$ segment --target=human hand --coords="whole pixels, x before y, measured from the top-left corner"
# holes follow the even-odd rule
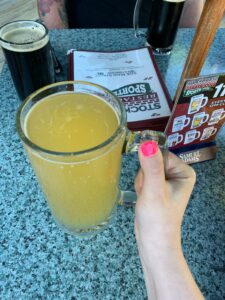
[[[135,187],[138,198],[135,211],[135,229],[137,240],[141,240],[147,244],[150,251],[158,250],[162,248],[178,247],[180,243],[181,231],[181,225],[184,213],[195,182],[195,173],[193,169],[172,153],[166,152],[166,164],[164,167],[163,157],[161,152],[153,141],[142,144],[139,150],[139,157],[141,168],[136,178]],[[147,156],[149,150],[151,155]]]
[[[170,299],[177,300],[192,300],[203,299],[201,292],[196,284],[183,255],[181,244],[181,226],[184,213],[189,199],[193,189],[196,177],[193,169],[172,153],[166,152],[166,164],[164,165],[162,154],[154,140],[141,145],[139,149],[139,157],[141,168],[136,178],[135,187],[138,198],[135,210],[135,231],[137,243],[144,274],[148,294],[151,299],[164,300]]]

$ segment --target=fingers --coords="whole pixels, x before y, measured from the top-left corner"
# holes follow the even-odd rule
[[[165,173],[166,177],[167,180],[174,179],[186,180],[188,179],[193,181],[194,182],[195,182],[196,176],[194,171],[192,167],[191,167],[185,163],[178,157],[174,154],[170,152],[167,152],[167,157],[165,169]]]
[[[139,196],[141,192],[143,185],[143,181],[144,175],[142,169],[140,169],[136,177],[135,182],[135,189],[137,196]]]
[[[185,163],[179,158],[177,156],[170,152],[168,152],[167,165],[166,163],[165,171],[166,179],[168,183],[169,183],[171,188],[171,192],[174,196],[174,198],[178,198],[179,200],[183,199],[184,205],[184,206],[187,205],[188,201],[193,190],[194,184],[195,184],[196,176],[195,172],[192,167],[191,167]]]
[[[150,190],[153,193],[157,193],[158,195],[159,187],[164,187],[165,179],[164,166],[162,154],[158,147],[158,145],[153,141],[149,141],[144,143],[139,147],[139,157],[141,168],[144,176],[140,175],[138,175],[143,177],[143,190],[148,194]],[[140,179],[142,178],[138,177],[139,183],[139,188],[140,186]]]
[[[185,163],[178,157],[169,151],[164,154],[166,156],[164,160],[162,154],[157,145],[154,141],[149,141],[142,144],[139,149],[139,159],[141,168],[136,178],[135,184],[135,188],[138,196],[143,192],[145,196],[150,194],[158,195],[158,197],[162,196],[161,194],[165,188],[166,185],[169,184],[172,193],[185,190],[187,197],[191,194],[195,182],[196,176],[193,168],[189,166]]]

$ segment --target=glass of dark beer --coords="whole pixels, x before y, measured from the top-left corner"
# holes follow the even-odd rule
[[[7,23],[0,28],[0,44],[2,47],[18,95],[21,100],[23,100],[30,94],[36,90],[48,84],[55,82],[55,76],[54,67],[50,43],[49,42],[49,37],[47,28],[44,25],[34,21],[25,20],[23,21],[18,21]]]
[[[178,28],[179,23],[182,13],[185,1],[186,0],[151,0],[151,7],[149,19],[149,23],[146,36],[147,40],[145,45],[151,46],[155,54],[170,54],[172,49]],[[139,14],[142,0],[137,0],[135,7],[133,20],[135,32],[135,36],[143,36],[143,33],[140,34],[138,28],[139,18]]]

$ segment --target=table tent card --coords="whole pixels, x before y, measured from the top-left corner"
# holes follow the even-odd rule
[[[170,115],[171,115],[172,103],[165,85],[163,82],[150,47],[145,47],[132,50],[111,52],[76,50],[71,50],[68,52],[69,64],[69,79],[87,81],[101,85],[105,87],[121,98],[125,106],[127,114],[128,127],[133,130],[151,129],[164,131]]]
[[[216,145],[215,138],[225,121],[225,74],[215,74],[217,75],[204,76],[186,80],[182,90],[175,102],[171,116],[167,125],[166,132],[168,139],[168,143],[169,149],[180,156],[187,163],[193,163],[215,158],[216,154]]]

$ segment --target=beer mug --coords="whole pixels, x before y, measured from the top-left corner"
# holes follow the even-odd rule
[[[191,98],[191,100],[188,111],[188,114],[192,114],[197,112],[203,107],[207,104],[208,100],[208,97],[203,94],[198,94],[200,95],[196,95]]]
[[[57,223],[69,233],[83,236],[92,234],[104,228],[113,217],[118,203],[126,205],[134,205],[136,196],[135,192],[121,191],[118,186],[120,177],[121,159],[125,141],[127,151],[137,151],[139,144],[142,140],[155,140],[163,152],[167,147],[165,134],[159,132],[148,130],[141,132],[129,132],[126,125],[126,113],[123,103],[113,93],[102,87],[91,83],[75,81],[68,81],[53,84],[40,89],[29,96],[19,109],[17,115],[17,129],[34,170],[48,202],[51,211]]]
[[[183,116],[176,117],[173,122],[172,132],[181,131],[186,127],[188,126],[191,120],[188,116],[187,118],[186,115],[181,115]]]
[[[178,133],[174,133],[174,134],[168,136],[168,147],[171,148],[169,147],[174,147],[181,143],[183,140],[183,135],[182,135]]]
[[[205,112],[202,112],[195,114],[192,121],[191,128],[192,129],[197,128],[201,126],[208,121],[209,117],[209,114],[206,114]]]
[[[164,54],[168,55],[171,52],[176,35],[178,28],[179,23],[182,13],[185,1],[186,0],[150,0],[151,9],[149,19],[149,24],[146,35],[139,31],[139,17],[142,0],[137,0],[134,11],[133,20],[133,24],[135,32],[135,37],[141,36],[145,36],[147,40],[145,45],[151,46],[153,50],[154,54]]]
[[[217,130],[218,129],[212,126],[210,127],[208,127],[204,129],[200,140],[204,140],[208,139],[212,136],[216,134]]]
[[[185,137],[184,144],[188,144],[200,138],[201,134],[201,132],[196,130],[191,130],[187,132],[186,131]]]
[[[2,48],[18,95],[20,100],[24,100],[29,94],[42,87],[48,84],[55,82],[55,77],[54,66],[51,47],[49,41],[48,31],[45,26],[37,22],[28,20],[26,21],[16,21],[8,23],[1,27],[0,32],[0,44]]]
[[[213,112],[210,119],[208,124],[211,125],[219,123],[221,120],[225,118],[225,111],[222,107],[221,109],[218,109],[214,111]]]

